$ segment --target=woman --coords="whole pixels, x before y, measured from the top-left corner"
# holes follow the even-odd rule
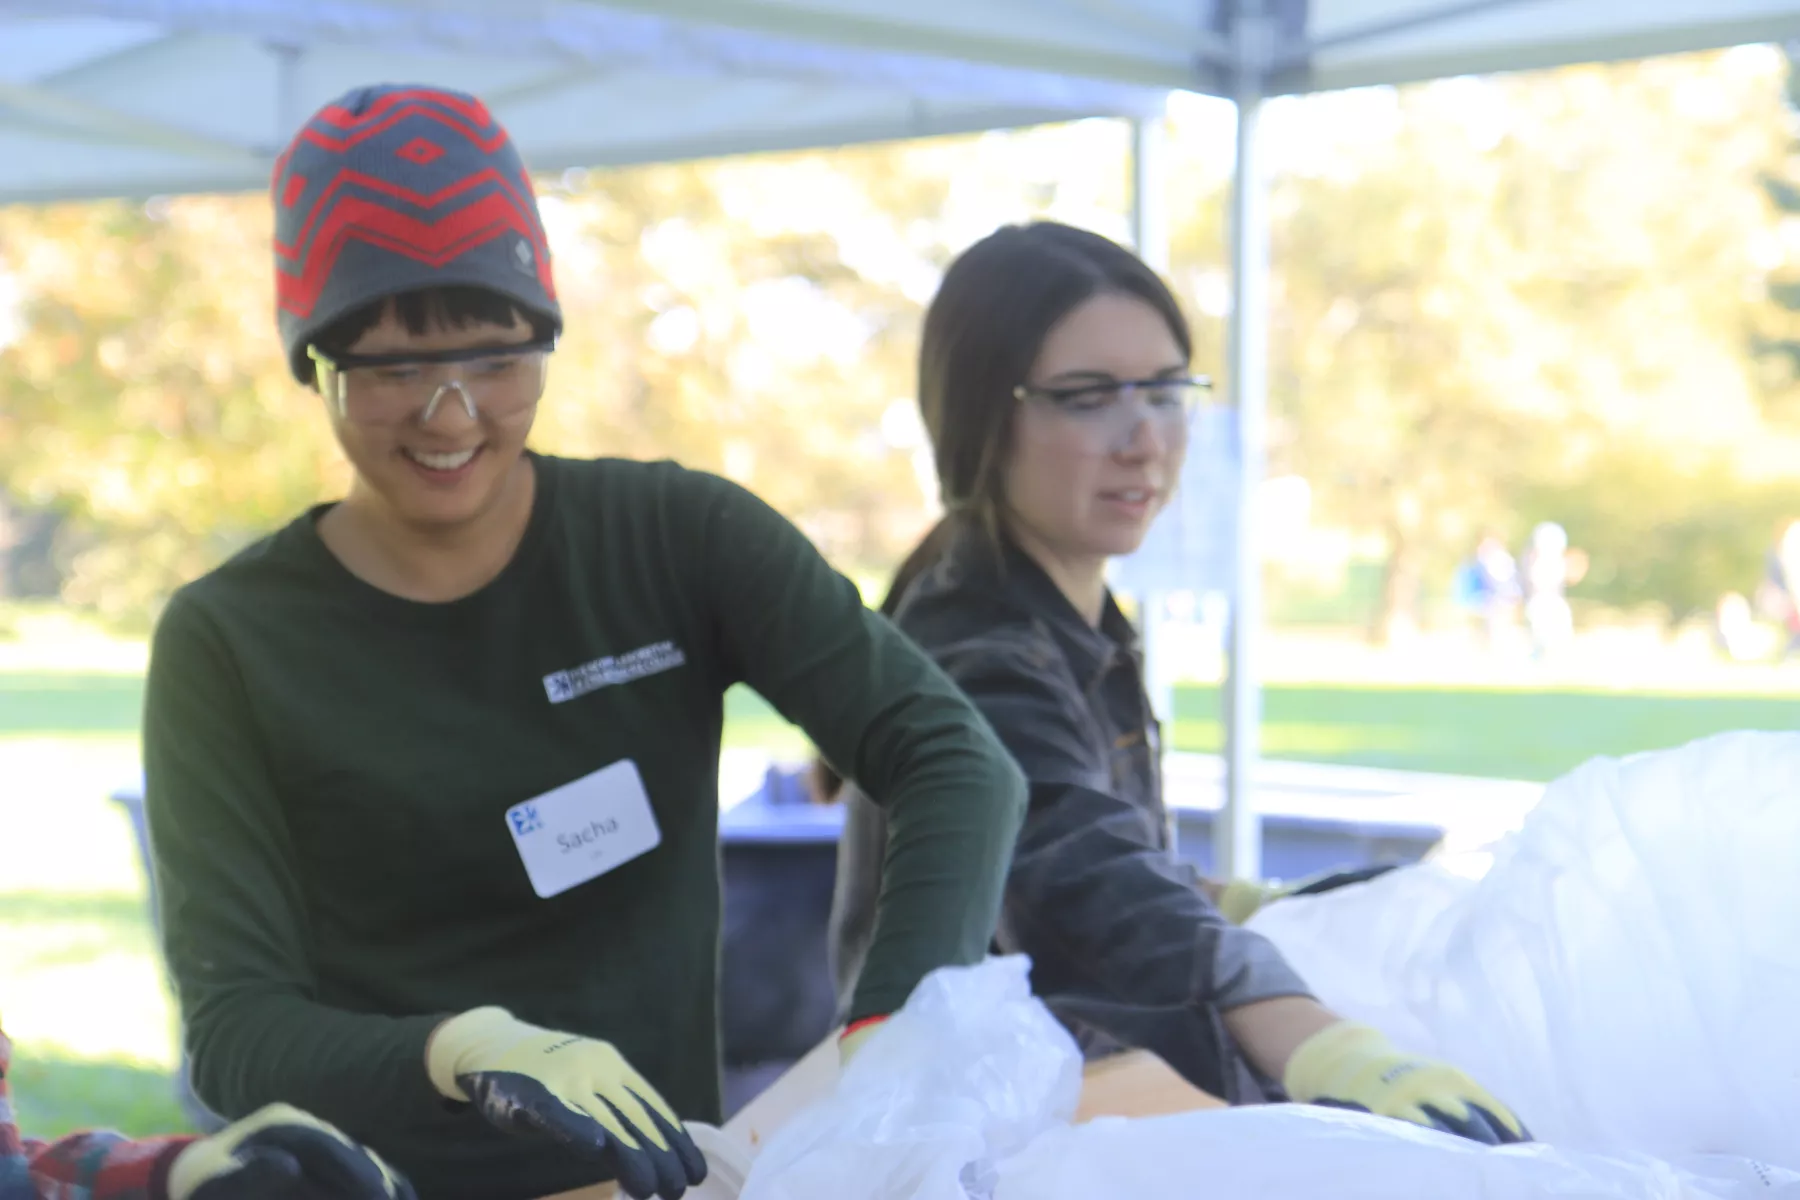
[[[107,1131],[85,1131],[50,1140],[23,1137],[16,1122],[10,1093],[11,1043],[0,1029],[0,1196],[7,1200],[55,1200],[78,1196],[86,1200],[417,1200],[412,1186],[372,1152],[356,1145],[331,1126],[287,1105],[273,1104],[209,1136],[174,1135],[132,1139]]]
[[[534,1198],[614,1177],[631,1196],[681,1196],[706,1170],[682,1120],[719,1120],[717,779],[724,691],[750,683],[893,813],[894,846],[883,917],[851,1013],[860,1026],[897,1008],[927,971],[984,954],[1025,799],[1020,773],[966,700],[920,650],[871,612],[794,527],[741,487],[670,463],[559,460],[524,449],[561,322],[542,225],[519,154],[477,99],[426,87],[359,89],[314,115],[281,159],[274,181],[278,324],[295,378],[315,388],[355,476],[343,501],[318,506],[174,596],[155,631],[145,713],[147,806],[165,935],[198,1096],[229,1117],[280,1099],[308,1108],[380,1151],[434,1200]]]
[[[1135,634],[1105,586],[1107,560],[1136,549],[1180,478],[1190,413],[1207,389],[1190,374],[1190,331],[1165,283],[1129,252],[1090,232],[1046,223],[1004,228],[973,246],[950,267],[925,319],[918,392],[948,514],[900,568],[884,606],[974,700],[1025,771],[1031,802],[1005,892],[997,949],[1031,956],[1034,988],[1093,1056],[1132,1046],[1153,1050],[1195,1085],[1236,1104],[1281,1098],[1354,1106],[1496,1143],[1524,1137],[1516,1117],[1457,1070],[1400,1053],[1375,1030],[1344,1022],[1317,1003],[1270,942],[1222,918],[1204,881],[1171,855],[1159,775],[1159,730],[1145,696]],[[841,852],[833,947],[840,979],[856,978],[885,831],[879,809],[854,795]]]

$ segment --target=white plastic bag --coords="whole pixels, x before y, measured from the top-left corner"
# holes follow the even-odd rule
[[[1389,1200],[1800,1200],[1800,1174],[1742,1159],[1705,1158],[1669,1163],[1644,1155],[1599,1155],[1542,1144],[1494,1148],[1408,1124],[1341,1110],[1290,1105],[1216,1110],[1137,1120],[1110,1118],[1070,1127],[1079,1092],[1079,1057],[1073,1041],[1025,989],[1026,961],[1014,958],[935,973],[859,1055],[831,1095],[804,1112],[770,1139],[752,1164],[741,1200],[1188,1200]]]
[[[996,1162],[1017,1152],[1046,1130],[1069,1121],[1079,1100],[1082,1061],[1072,1038],[1030,993],[1024,957],[994,959],[977,967],[941,970],[925,979],[903,1009],[878,1028],[843,1074],[833,1096],[801,1113],[769,1139],[753,1163],[741,1200],[964,1200],[989,1193]]]
[[[1730,1154],[1800,1169],[1800,809],[1800,734],[1738,733],[1706,739],[1673,751],[1592,762],[1552,784],[1520,830],[1497,847],[1493,866],[1479,882],[1464,882],[1427,864],[1391,873],[1363,886],[1271,905],[1251,923],[1273,939],[1328,1006],[1381,1027],[1404,1046],[1455,1062],[1515,1108],[1539,1138],[1566,1149],[1658,1155]]]
[[[1314,896],[1296,897],[1265,908],[1248,924],[1274,941],[1290,964],[1329,1008],[1349,1019],[1377,1025],[1400,1046],[1423,1053],[1437,1052],[1426,1009],[1430,995],[1410,996],[1404,991],[1413,964],[1440,960],[1459,905],[1477,884],[1428,862],[1391,871],[1370,881]]]
[[[1486,878],[1474,883],[1429,865],[1397,871],[1361,886],[1269,906],[1253,923],[1273,937],[1333,1008],[1384,1027],[1404,1045],[1454,1061],[1519,1110],[1541,1142],[1497,1149],[1367,1114],[1280,1105],[1068,1126],[1079,1096],[1080,1058],[1070,1037],[1028,992],[1026,961],[1016,957],[933,974],[860,1053],[834,1093],[775,1134],[752,1165],[742,1200],[1296,1200],[1777,1200],[1800,1200],[1800,914],[1800,735],[1738,734],[1622,761],[1598,760],[1551,786],[1522,829],[1501,844]]]
[[[1740,1161],[1703,1161],[1677,1166],[1643,1156],[1611,1157],[1565,1151],[1541,1144],[1492,1148],[1427,1129],[1347,1111],[1287,1105],[1200,1112],[1140,1120],[1107,1119],[1054,1132],[1002,1166],[994,1200],[1092,1200],[1124,1196],[1136,1200],[1386,1200],[1774,1200],[1800,1197],[1800,1175]]]

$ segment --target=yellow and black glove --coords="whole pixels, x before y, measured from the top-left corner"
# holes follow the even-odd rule
[[[1377,866],[1328,872],[1289,882],[1233,879],[1224,885],[1216,904],[1222,915],[1233,924],[1243,924],[1263,907],[1278,900],[1294,896],[1321,894],[1342,887],[1369,881],[1395,869],[1392,863]]]
[[[1284,1070],[1283,1084],[1290,1097],[1299,1102],[1354,1109],[1414,1123],[1493,1145],[1530,1141],[1530,1136],[1516,1115],[1455,1067],[1399,1051],[1378,1029],[1350,1022],[1339,1022],[1312,1036],[1295,1051]]]
[[[173,1161],[166,1184],[169,1200],[417,1200],[411,1185],[371,1151],[355,1143],[333,1127],[289,1105],[273,1103],[215,1133],[190,1143]]]
[[[427,1052],[428,1073],[438,1092],[454,1100],[473,1102],[487,1120],[506,1132],[543,1134],[571,1150],[602,1163],[633,1200],[675,1200],[707,1177],[706,1160],[670,1107],[609,1042],[539,1028],[518,1020],[502,1008],[488,1007],[468,1011],[443,1023],[434,1033]]]

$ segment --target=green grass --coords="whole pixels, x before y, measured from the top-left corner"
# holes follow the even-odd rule
[[[1491,777],[1547,781],[1598,755],[1621,755],[1676,746],[1704,736],[1737,729],[1786,730],[1800,729],[1800,697],[1659,695],[1571,690],[1554,691],[1274,684],[1264,689],[1261,746],[1268,757]],[[1220,697],[1216,688],[1178,688],[1172,744],[1183,750],[1216,751],[1221,748]]]
[[[0,892],[0,927],[32,930],[37,936],[13,939],[7,965],[21,974],[83,963],[112,954],[135,955],[154,952],[142,894],[62,892],[39,890]]]
[[[1270,684],[1263,691],[1262,751],[1272,757],[1484,776],[1548,780],[1599,754],[1614,755],[1667,747],[1728,729],[1800,729],[1800,699],[1775,696],[1662,695],[1600,691]],[[135,736],[142,702],[141,677],[98,673],[0,673],[0,736]],[[803,755],[807,741],[750,689],[739,687],[726,696],[726,745]],[[1214,752],[1222,746],[1219,692],[1211,687],[1178,687],[1172,746]]]
[[[1547,782],[1598,755],[1621,755],[1672,747],[1712,734],[1739,729],[1800,730],[1800,697],[1625,694],[1605,691],[1399,687],[1275,684],[1263,688],[1262,753],[1271,758]],[[1183,750],[1218,752],[1223,746],[1220,691],[1214,687],[1177,687],[1176,718],[1169,744]],[[773,736],[802,749],[806,742],[753,692],[741,691],[730,696],[728,721],[732,738],[740,744],[762,744]]]
[[[139,724],[143,692],[142,676],[93,672],[0,672],[0,736],[60,736],[106,734],[135,734]]]
[[[140,880],[121,875],[118,892],[60,891],[50,887],[0,893],[0,1011],[7,1011],[17,1057],[11,1079],[27,1133],[52,1137],[79,1128],[103,1126],[137,1136],[183,1130],[186,1126],[171,1085],[171,1006],[160,973]],[[51,844],[37,849],[56,854],[70,854],[70,847]],[[10,815],[0,800],[0,818]],[[17,1011],[17,1028],[9,1019]]]
[[[105,795],[136,772],[142,678],[128,674],[0,671],[0,1007],[18,1046],[14,1082],[29,1131],[50,1135],[81,1127],[106,1125],[137,1135],[181,1129],[183,1123],[168,1075],[174,1064],[173,1011],[152,943],[137,852],[129,824]],[[1592,757],[1668,747],[1726,729],[1800,729],[1800,699],[1760,696],[1651,695],[1610,692],[1275,684],[1264,689],[1263,751],[1271,757],[1546,780]],[[727,696],[727,742],[797,758],[806,752],[806,740],[753,693],[741,688]],[[1171,744],[1182,749],[1217,750],[1221,739],[1217,689],[1179,688]]]
[[[138,759],[132,698],[121,703],[119,679],[51,679],[50,686],[32,685],[20,674],[0,679],[0,881],[0,1013],[15,1044],[14,1093],[27,1132],[46,1137],[93,1125],[137,1135],[183,1130],[184,1123],[169,1076],[175,1060],[173,1008],[155,951],[134,835],[124,814],[106,799],[110,790],[134,775]]]
[[[135,1138],[190,1131],[186,1118],[176,1101],[167,1069],[123,1061],[98,1061],[26,1047],[17,1057],[10,1078],[18,1104],[21,1128],[29,1136],[51,1138],[79,1130],[108,1127]]]

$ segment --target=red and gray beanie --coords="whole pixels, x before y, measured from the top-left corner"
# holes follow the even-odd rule
[[[321,330],[365,304],[404,292],[449,285],[473,285],[500,293],[561,331],[562,319],[552,276],[550,253],[527,170],[510,137],[478,98],[430,87],[383,85],[360,88],[323,107],[302,128],[275,165],[272,187],[278,325],[291,368],[302,382],[313,376],[305,349]]]

